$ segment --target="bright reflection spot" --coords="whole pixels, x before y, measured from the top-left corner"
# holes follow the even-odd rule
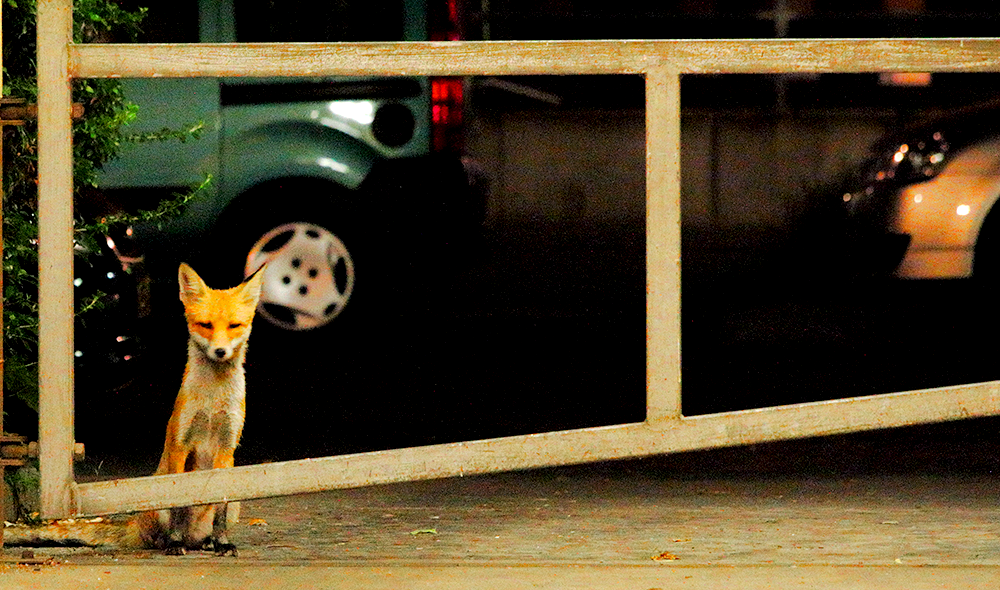
[[[928,86],[931,84],[932,74],[928,72],[884,72],[879,74],[879,83],[882,85],[896,86],[919,87]]]
[[[843,200],[846,204],[846,202],[850,202],[852,198],[852,194],[850,193],[845,193],[843,196]]]
[[[893,157],[893,161],[897,163],[900,163],[903,159],[905,157],[905,153],[901,150],[901,151],[896,152]]]
[[[77,358],[79,358],[83,356],[83,352],[79,350],[77,350],[74,352],[74,356]]]
[[[115,278],[115,273],[110,271],[106,274],[107,279],[109,279],[110,280]]]
[[[957,207],[956,212],[957,215],[962,216],[968,215],[970,213],[971,209],[969,205],[962,204]]]
[[[73,283],[75,287],[79,287],[81,286],[83,281],[82,280],[81,278],[75,278],[73,282]]]
[[[944,158],[944,154],[939,152],[933,154],[929,157],[929,161],[933,164],[936,164],[941,162]]]
[[[328,109],[331,113],[340,117],[353,120],[363,125],[370,125],[374,119],[374,104],[370,101],[337,101],[329,103]]]
[[[117,336],[116,339],[117,342],[123,342],[125,339],[125,337],[123,336]]]
[[[916,203],[921,203],[923,199],[923,195],[921,194],[915,194],[912,200]]]
[[[106,243],[109,248],[113,250],[115,249],[115,243],[111,237],[110,236],[106,236]]]
[[[348,166],[329,157],[321,157],[316,160],[317,165],[341,173],[347,173],[350,169]]]

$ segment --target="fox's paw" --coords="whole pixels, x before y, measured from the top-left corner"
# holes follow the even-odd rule
[[[216,556],[227,556],[238,557],[238,553],[237,549],[235,545],[231,543],[215,543],[215,552]]]

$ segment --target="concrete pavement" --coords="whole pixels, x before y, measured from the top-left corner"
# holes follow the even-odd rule
[[[240,588],[486,588],[493,590],[520,588],[828,588],[847,589],[1000,588],[1000,480],[992,474],[819,475],[815,474],[684,477],[670,460],[656,459],[410,483],[243,502],[242,519],[230,535],[241,551],[236,559],[196,553],[181,557],[113,548],[35,548],[34,554],[45,563],[16,564],[22,548],[8,547],[0,571],[0,588]]]

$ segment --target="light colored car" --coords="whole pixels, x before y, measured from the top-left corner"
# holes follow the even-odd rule
[[[885,142],[863,176],[860,187],[845,194],[853,229],[871,249],[874,259],[887,261],[882,266],[901,278],[916,279],[964,278],[995,271],[993,235],[1000,230],[999,223],[990,223],[994,206],[1000,197],[1000,135],[993,122],[1000,119],[1000,112],[989,108],[969,111],[915,128]]]

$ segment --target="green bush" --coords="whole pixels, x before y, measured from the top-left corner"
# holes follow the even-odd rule
[[[38,393],[37,220],[37,126],[31,121],[22,126],[7,127],[4,132],[3,217],[4,249],[3,259],[4,395],[16,397],[37,412]],[[198,136],[200,124],[181,131],[164,130],[161,134],[130,135],[125,127],[135,118],[138,107],[125,99],[120,81],[112,79],[80,79],[73,82],[73,100],[84,105],[84,115],[73,124],[75,238],[78,256],[97,251],[97,241],[113,222],[127,223],[136,219],[152,219],[175,214],[192,195],[184,195],[155,211],[134,215],[104,211],[93,205],[101,199],[96,186],[97,173],[103,164],[114,157],[124,142],[174,138],[184,139]],[[3,4],[3,92],[5,97],[17,97],[29,103],[37,103],[35,0],[1,0]],[[76,0],[74,7],[74,42],[136,41],[146,9],[133,12],[122,9],[112,0]],[[77,303],[77,315],[99,313],[103,305],[101,293]],[[101,211],[88,219],[83,217],[85,212]]]

